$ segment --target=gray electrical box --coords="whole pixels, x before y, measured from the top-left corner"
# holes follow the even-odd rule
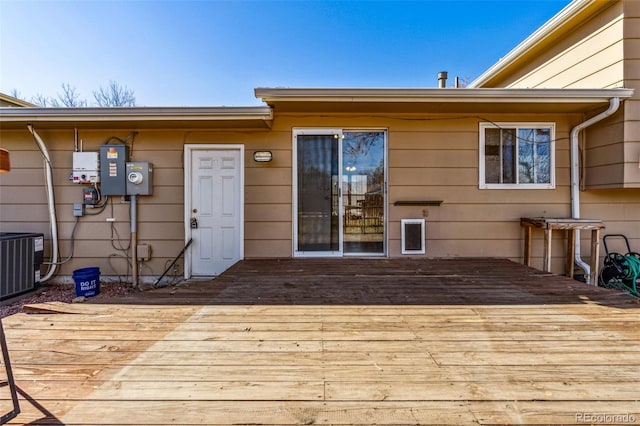
[[[108,144],[100,146],[100,175],[101,191],[102,195],[114,195],[118,196],[127,194],[126,189],[126,163],[128,159],[128,146],[121,144]]]
[[[148,162],[126,162],[126,183],[127,195],[152,195],[153,185],[153,165]]]

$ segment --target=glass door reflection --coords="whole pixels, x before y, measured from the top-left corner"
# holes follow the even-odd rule
[[[385,132],[379,131],[344,131],[342,145],[342,192],[343,250],[344,254],[385,254]]]

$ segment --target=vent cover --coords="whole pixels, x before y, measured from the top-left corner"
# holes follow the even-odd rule
[[[402,254],[426,254],[425,239],[425,219],[401,219],[401,234]]]

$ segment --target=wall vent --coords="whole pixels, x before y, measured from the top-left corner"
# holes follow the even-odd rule
[[[425,219],[401,219],[401,234],[402,254],[426,254],[425,235]]]

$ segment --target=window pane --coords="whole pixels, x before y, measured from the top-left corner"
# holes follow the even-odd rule
[[[519,169],[519,183],[535,183],[535,164],[533,147],[534,143],[533,129],[519,129],[518,135],[519,139],[518,143],[519,145],[518,155]]]
[[[384,253],[384,171],[385,133],[378,131],[345,131],[343,142],[343,214],[344,238],[343,249],[344,253]]]
[[[550,129],[519,129],[519,139],[518,143],[519,147],[518,153],[519,167],[519,183],[550,183]]]
[[[536,129],[536,183],[551,183],[551,138],[550,129]]]
[[[516,183],[515,166],[516,134],[515,129],[502,129],[502,165],[503,169],[502,176],[502,183]]]
[[[500,167],[500,129],[490,128],[485,129],[485,183],[500,183],[501,168]]]
[[[333,135],[297,135],[297,150],[298,228],[298,251],[337,251],[339,243],[337,216],[338,187],[337,183],[338,169],[338,138]]]

